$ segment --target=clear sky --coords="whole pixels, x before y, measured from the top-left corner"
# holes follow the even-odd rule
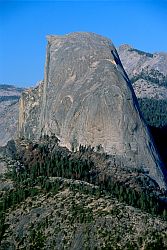
[[[72,1],[30,1],[4,1],[0,0],[0,83],[16,84],[19,86],[29,86],[33,85],[39,80],[43,79],[44,71],[45,54],[46,44],[46,34],[63,34],[76,31],[91,31],[108,37],[114,42],[115,46],[126,43],[131,45],[136,48],[149,52],[160,51],[167,51],[167,1],[159,0],[125,0],[81,1],[74,0]]]

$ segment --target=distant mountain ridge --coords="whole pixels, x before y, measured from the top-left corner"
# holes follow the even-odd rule
[[[167,76],[167,70],[166,66],[167,60],[167,54],[166,52],[162,52],[150,53],[139,50],[132,47],[129,45],[125,44],[118,47],[118,52],[125,69],[128,74],[130,78],[130,79],[135,75],[139,74],[142,70],[148,68],[149,71],[155,70],[159,71],[159,74],[163,74],[164,77]],[[127,57],[128,55],[128,59]]]
[[[124,68],[128,75],[133,85],[133,87],[138,98],[148,98],[163,99],[167,99],[167,53],[163,52],[149,53],[136,49],[126,44],[122,45],[118,48],[118,53],[120,57],[123,64]]]
[[[16,86],[5,84],[0,84],[0,146],[2,146],[6,144],[8,140],[15,137],[16,136],[18,117],[18,102],[21,94],[24,89],[25,88],[14,87]]]
[[[122,45],[118,48],[118,52],[124,67],[131,81],[136,95],[138,99],[141,110],[145,119],[148,124],[154,127],[158,127],[167,126],[167,53],[163,52],[149,53],[135,49],[130,46],[125,44],[126,45]]]

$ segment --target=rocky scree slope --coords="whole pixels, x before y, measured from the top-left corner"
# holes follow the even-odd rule
[[[79,147],[79,145],[90,145],[95,147],[100,145],[105,152],[119,155],[124,157],[124,162],[128,162],[129,166],[136,168],[142,168],[149,173],[150,176],[157,181],[160,186],[165,188],[165,181],[160,166],[160,162],[147,128],[142,119],[139,113],[137,100],[132,88],[131,84],[123,68],[117,52],[112,42],[108,39],[93,33],[81,33],[77,32],[62,36],[47,36],[48,40],[45,69],[45,76],[44,83],[34,90],[22,94],[20,101],[19,116],[19,133],[20,137],[31,138],[38,138],[42,135],[47,134],[49,135],[53,133],[59,138],[61,145],[65,146],[70,149]]]
[[[4,146],[9,140],[16,137],[17,127],[19,115],[18,109],[18,104],[20,96],[23,90],[22,88],[18,88],[12,85],[0,84],[0,146]]]

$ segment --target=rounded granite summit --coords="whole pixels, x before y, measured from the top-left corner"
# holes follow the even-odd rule
[[[19,126],[19,131],[20,135],[30,138],[38,138],[42,134],[54,134],[59,138],[61,145],[65,146],[70,149],[73,147],[77,149],[81,145],[90,145],[94,147],[101,146],[106,153],[120,155],[128,165],[134,168],[146,170],[151,178],[155,179],[160,187],[166,188],[164,177],[161,169],[158,155],[156,151],[148,130],[140,115],[136,98],[130,82],[120,60],[117,52],[113,44],[109,39],[93,33],[81,32],[76,32],[65,35],[55,36],[47,36],[48,43],[47,47],[44,83],[32,93],[26,95],[22,95]]]

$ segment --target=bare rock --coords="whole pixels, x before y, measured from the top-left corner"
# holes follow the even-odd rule
[[[1,86],[0,84],[0,146],[4,146],[10,140],[16,137],[17,128],[18,120],[18,103],[21,93],[23,90],[22,88],[18,88],[14,86],[2,84]]]
[[[125,44],[126,45],[121,45],[118,49],[118,53],[121,59],[123,65],[129,77],[132,82],[136,95],[138,98],[161,99],[167,99],[167,66],[166,68],[167,62],[167,53],[164,52],[150,53],[139,50]]]
[[[148,130],[141,117],[139,112],[137,100],[127,75],[123,68],[117,52],[114,46],[110,40],[94,33],[81,33],[77,32],[62,36],[47,36],[48,42],[47,48],[44,83],[37,88],[23,93],[20,102],[19,127],[19,135],[28,138],[39,138],[41,135],[54,133],[60,139],[61,145],[65,146],[70,149],[79,147],[79,145],[90,145],[96,147],[100,144],[104,151],[110,154],[120,155],[124,161],[134,168],[144,168],[155,181],[163,188],[166,186],[160,164],[159,158],[156,152]]]

